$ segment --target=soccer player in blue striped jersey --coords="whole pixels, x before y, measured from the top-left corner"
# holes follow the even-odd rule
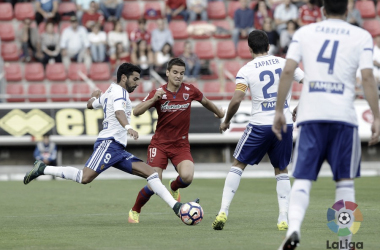
[[[271,163],[274,167],[274,171],[277,182],[277,193],[279,208],[279,214],[277,222],[277,226],[279,230],[286,230],[288,226],[288,201],[291,188],[287,167],[291,160],[292,147],[293,143],[292,133],[288,133],[285,140],[278,141],[271,129],[275,112],[275,104],[277,97],[277,88],[282,70],[285,64],[285,59],[279,57],[268,55],[269,43],[266,33],[262,31],[256,30],[249,33],[248,42],[253,60],[241,68],[237,74],[236,79],[236,87],[234,95],[229,105],[226,118],[220,127],[221,132],[228,129],[232,118],[238,110],[240,104],[243,99],[248,88],[250,89],[252,104],[251,118],[249,123],[234,152],[234,161],[230,171],[227,175],[223,192],[221,208],[212,226],[216,230],[222,230],[227,219],[230,204],[238,188],[243,171],[248,164],[252,165],[260,163],[264,155],[268,153]],[[287,120],[287,127],[291,131],[293,127],[292,114],[289,108],[289,103],[291,96],[290,91],[287,95],[287,104],[284,108]],[[302,69],[297,69],[293,77],[295,81],[301,82],[304,76]]]
[[[287,54],[287,61],[281,76],[279,85],[274,123],[272,129],[280,140],[284,138],[284,132],[289,133],[286,129],[286,121],[283,110],[287,94],[291,86],[293,73],[299,62],[303,61],[305,72],[305,78],[297,113],[297,123],[299,127],[299,133],[295,147],[293,167],[293,175],[296,179],[293,184],[289,206],[289,227],[284,241],[279,249],[295,249],[299,243],[301,226],[308,205],[312,181],[316,181],[323,161],[327,160],[332,170],[333,178],[336,183],[335,201],[346,202],[355,202],[354,178],[360,176],[361,145],[357,127],[358,123],[354,105],[355,93],[355,76],[358,68],[361,72],[363,90],[372,112],[374,119],[372,126],[372,136],[369,142],[370,147],[378,142],[380,133],[380,122],[379,105],[376,85],[373,74],[373,62],[372,55],[373,41],[371,35],[365,30],[345,22],[347,11],[347,0],[324,0],[324,13],[328,20],[304,26],[295,33]],[[351,240],[351,234],[339,238],[346,246]],[[341,224],[342,228],[348,226]]]
[[[50,175],[63,178],[68,180],[72,180],[81,184],[86,184],[91,182],[100,174],[112,166],[124,172],[146,178],[149,185],[155,193],[165,201],[174,211],[178,216],[182,204],[176,201],[162,183],[156,171],[138,158],[125,150],[128,134],[136,140],[138,139],[138,133],[132,129],[130,124],[132,111],[132,104],[129,98],[129,94],[139,85],[140,79],[140,68],[132,64],[124,63],[118,68],[117,75],[117,83],[112,83],[103,95],[100,90],[93,91],[91,99],[87,101],[87,109],[94,109],[103,108],[104,114],[103,129],[99,134],[94,146],[94,152],[86,163],[83,171],[73,167],[61,167],[47,166],[41,161],[36,161],[32,170],[26,173],[24,180],[25,185],[34,179],[41,175]],[[159,99],[162,97],[159,91],[151,98]]]

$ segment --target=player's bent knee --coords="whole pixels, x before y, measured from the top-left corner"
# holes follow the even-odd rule
[[[188,173],[190,174],[185,174],[181,176],[180,176],[183,182],[189,185],[192,183],[193,179],[193,174],[192,174]]]

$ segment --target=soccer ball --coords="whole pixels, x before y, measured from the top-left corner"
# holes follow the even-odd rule
[[[180,211],[180,217],[184,224],[185,223],[187,225],[196,225],[202,221],[204,215],[202,207],[197,203],[193,202],[189,202],[184,204],[183,204]]]
[[[339,216],[338,220],[341,224],[345,225],[349,223],[351,220],[350,214],[346,212],[343,212],[339,214]]]

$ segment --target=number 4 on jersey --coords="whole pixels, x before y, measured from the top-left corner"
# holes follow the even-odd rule
[[[319,53],[317,58],[317,62],[328,63],[329,65],[328,74],[333,74],[334,70],[334,66],[337,50],[339,43],[339,41],[335,41],[333,42],[333,46],[330,58],[324,57],[323,58],[323,53],[324,55],[326,49],[330,42],[330,40],[326,40],[323,45]]]

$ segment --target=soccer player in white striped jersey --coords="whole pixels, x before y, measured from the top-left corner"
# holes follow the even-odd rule
[[[36,161],[32,170],[26,173],[24,180],[25,185],[34,179],[41,175],[51,175],[84,184],[90,183],[101,173],[112,166],[124,172],[136,175],[147,179],[149,185],[155,193],[165,201],[174,211],[178,216],[182,204],[176,201],[161,182],[157,172],[152,168],[141,160],[125,150],[128,134],[136,140],[138,139],[138,133],[132,129],[130,125],[132,110],[132,104],[129,98],[129,93],[133,92],[140,82],[140,68],[132,64],[124,63],[118,68],[117,75],[117,83],[112,83],[103,95],[98,89],[92,93],[92,97],[87,101],[87,109],[94,109],[103,108],[104,114],[103,129],[99,134],[97,140],[94,145],[94,152],[86,163],[83,171],[73,167],[61,167],[47,166],[41,161]],[[157,100],[161,98],[161,92],[157,92],[153,98]]]
[[[328,20],[322,22],[308,25],[296,31],[288,51],[286,64],[281,76],[279,85],[274,123],[272,128],[277,137],[281,140],[286,129],[286,119],[283,112],[284,104],[291,85],[293,73],[299,62],[303,61],[305,73],[305,78],[297,113],[297,123],[299,127],[299,133],[295,148],[293,167],[293,175],[296,179],[293,184],[289,206],[289,227],[284,241],[279,249],[295,249],[300,241],[300,229],[308,205],[312,181],[316,181],[323,161],[327,160],[331,167],[334,181],[336,182],[335,200],[340,208],[339,212],[347,212],[352,214],[352,210],[344,209],[348,202],[355,202],[354,178],[360,176],[360,168],[361,146],[357,128],[358,124],[354,106],[355,92],[355,77],[357,69],[361,70],[364,93],[372,112],[374,119],[372,126],[372,136],[369,142],[370,147],[379,141],[380,129],[380,120],[378,96],[373,74],[373,61],[372,57],[373,41],[371,35],[365,30],[349,24],[345,22],[347,11],[347,0],[324,0],[324,13]],[[350,245],[351,232],[340,238],[341,246]],[[343,225],[338,222],[340,228],[350,228],[354,220],[349,224]]]
[[[282,70],[285,64],[285,59],[279,57],[268,55],[269,45],[267,34],[262,31],[256,30],[249,33],[248,42],[253,60],[241,68],[237,74],[236,79],[236,89],[233,97],[229,105],[226,118],[220,126],[220,130],[224,131],[229,128],[230,122],[237,111],[249,87],[252,99],[252,108],[250,121],[234,152],[234,161],[230,171],[227,175],[223,192],[221,208],[212,226],[216,230],[222,230],[226,222],[230,205],[239,185],[242,173],[247,165],[258,164],[267,153],[273,166],[277,183],[276,187],[279,207],[279,214],[277,224],[278,230],[286,230],[288,227],[288,220],[287,216],[289,195],[291,188],[287,167],[291,160],[293,140],[292,133],[288,133],[285,140],[279,141],[271,130],[275,112],[275,104],[277,97],[277,88]],[[287,101],[284,111],[286,114],[286,123],[289,130],[293,129],[292,115],[288,105],[291,97],[290,91],[287,95]],[[294,80],[301,83],[304,75],[302,70],[297,69],[294,75]]]

